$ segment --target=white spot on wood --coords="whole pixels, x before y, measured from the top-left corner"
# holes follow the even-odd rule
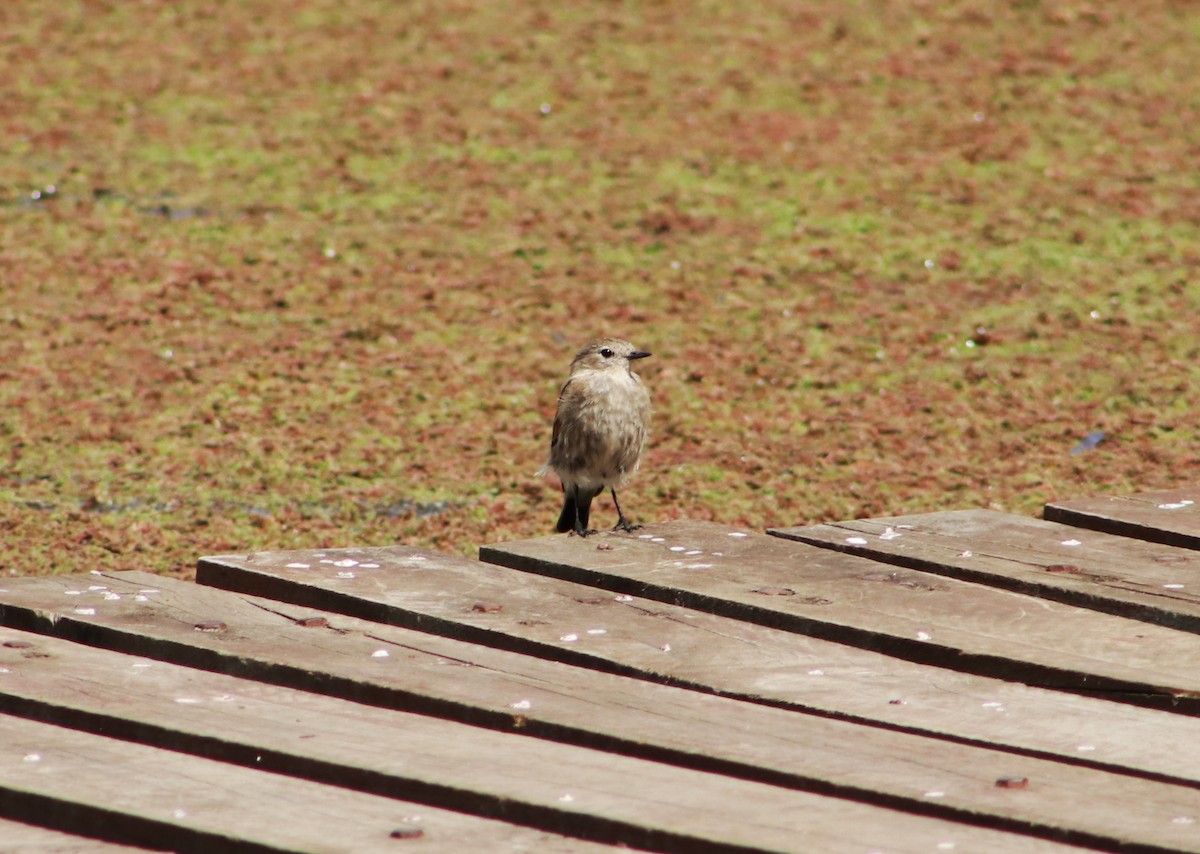
[[[743,532],[731,532],[727,535],[731,538],[744,538],[748,536],[748,534]]]
[[[813,676],[822,676],[826,673],[821,669],[813,669],[808,671],[808,675]]]
[[[1090,744],[1079,744],[1076,749],[1080,752],[1092,752],[1096,749],[1094,745]]]
[[[179,697],[175,698],[175,702],[179,704],[191,705],[192,704],[199,704],[201,701],[195,698],[185,697]]]
[[[150,600],[146,595],[138,594],[134,597],[135,601],[142,602],[146,602]]]
[[[714,565],[710,563],[692,563],[685,566],[686,569],[705,569],[712,568]]]
[[[92,616],[96,614],[95,608],[77,608],[73,610],[75,614],[83,616]]]
[[[868,541],[864,538],[855,536],[846,538],[846,543],[853,545],[866,545]]]
[[[660,645],[659,649],[664,652],[670,652],[672,648],[669,643],[665,643]]]
[[[559,802],[569,803],[574,802],[575,798],[571,793],[565,793],[558,798]]]
[[[172,814],[175,819],[180,820],[186,818],[188,814],[186,809],[182,808],[175,808]]]
[[[65,595],[80,595],[84,591],[76,590],[64,590]]]
[[[527,710],[532,708],[532,702],[526,698],[510,704],[511,708],[519,710]]]
[[[120,601],[122,597],[118,594],[111,592],[105,592],[103,599],[110,601]]]
[[[1061,545],[1071,547],[1077,546],[1081,545],[1081,541],[1074,539],[1069,539],[1061,542]]]
[[[310,564],[304,563],[294,562],[286,565],[286,568],[295,569],[306,569],[310,568]]]
[[[654,535],[650,534],[643,534],[638,536],[639,539],[648,540],[652,539]]]
[[[916,638],[921,641],[928,641],[932,639],[932,635],[927,632],[923,631],[917,631]]]
[[[884,540],[892,540],[903,535],[890,526],[885,529],[885,531],[879,535],[879,539]]]
[[[23,756],[23,761],[29,763],[36,763],[41,761],[41,755],[37,753],[30,753]]]
[[[558,639],[562,642],[570,643],[578,640],[578,635],[573,633],[563,635]]]
[[[944,841],[937,844],[937,849],[943,851],[948,851],[952,850],[956,847],[956,843],[951,841]]]
[[[342,571],[337,573],[337,577],[340,579],[353,579],[356,575],[352,572]]]
[[[626,603],[634,601],[634,597],[626,594],[619,594],[614,597],[615,601],[619,602]]]
[[[649,542],[657,543],[661,543],[665,542],[665,538],[661,537],[651,537]]]
[[[149,595],[150,594],[157,594],[161,592],[159,589],[142,589],[138,591],[141,594]]]
[[[91,585],[87,590],[94,592],[107,590],[109,588],[104,585]]]
[[[599,628],[588,629],[587,632],[590,635],[603,635],[607,634],[607,629]]]
[[[932,790],[924,792],[924,797],[928,798],[933,799],[941,798],[945,796],[945,792],[941,790]]]
[[[10,669],[6,667],[0,667],[0,674],[12,673]]]
[[[1192,825],[1196,823],[1196,818],[1191,816],[1177,816],[1172,819],[1172,824],[1185,825]]]
[[[371,654],[373,658],[385,658],[389,657],[389,652],[385,649],[377,649]]]
[[[1157,509],[1168,510],[1172,510],[1183,509],[1194,504],[1194,500],[1183,500],[1176,502],[1159,504]]]
[[[1185,585],[1177,583],[1170,583],[1162,585],[1164,589],[1173,589],[1171,590],[1179,589],[1183,589]]]
[[[358,561],[351,559],[342,559],[344,560],[335,561],[332,565],[339,567],[352,567],[357,565]]]
[[[697,549],[686,550],[685,555],[688,556],[693,556],[703,554],[704,551]]]
[[[137,662],[132,665],[133,668],[148,668],[152,666],[153,662]]]
[[[964,550],[959,556],[964,558],[968,558],[973,557],[973,552],[969,550]]]
[[[379,568],[380,565],[376,563],[364,563],[359,565],[359,569],[360,568],[370,569]]]
[[[686,547],[682,546],[672,546],[669,550],[673,552],[681,552],[686,550]]]

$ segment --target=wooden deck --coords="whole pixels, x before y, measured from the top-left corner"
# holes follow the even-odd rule
[[[1044,521],[978,510],[755,532],[689,521],[651,525],[631,535],[561,536],[485,546],[481,562],[405,547],[227,555],[200,560],[196,585],[138,572],[5,580],[0,594],[0,851],[592,852],[621,847],[666,852],[1200,852],[1200,504],[1199,489],[1052,505]]]

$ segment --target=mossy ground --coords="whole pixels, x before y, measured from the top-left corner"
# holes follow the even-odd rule
[[[597,334],[625,336],[656,355],[641,366],[657,405],[652,445],[622,504],[635,519],[702,518],[758,527],[981,506],[1034,515],[1046,500],[1195,482],[1200,132],[1195,94],[1200,7],[1186,2],[817,2],[379,3],[350,0],[9,3],[0,7],[0,568],[12,575],[128,568],[186,574],[203,553],[409,542],[471,555],[480,543],[546,534],[557,513],[556,484],[532,477],[545,455],[556,392],[574,349]],[[1068,453],[1091,431],[1106,433],[1094,451]]]

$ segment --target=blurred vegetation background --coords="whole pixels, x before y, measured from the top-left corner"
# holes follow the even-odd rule
[[[1199,5],[1193,2],[759,2],[372,2],[368,0],[69,2],[7,1],[0,13],[0,572],[19,574],[134,568],[186,575],[202,553],[410,542],[471,555],[480,543],[548,534],[558,508],[557,483],[533,478],[546,453],[556,393],[576,348],[601,333],[625,337],[656,354],[642,366],[657,409],[644,469],[622,494],[626,513],[641,521],[688,517],[759,527],[975,506],[1035,515],[1045,500],[1188,484],[1196,468],[1197,272],[1200,261]],[[1088,433],[1105,434],[1092,450],[1070,453]]]

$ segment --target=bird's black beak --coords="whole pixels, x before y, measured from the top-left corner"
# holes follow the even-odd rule
[[[651,356],[652,354],[648,352],[640,351],[635,351],[630,353],[628,357],[629,360],[635,360],[645,358]]]

